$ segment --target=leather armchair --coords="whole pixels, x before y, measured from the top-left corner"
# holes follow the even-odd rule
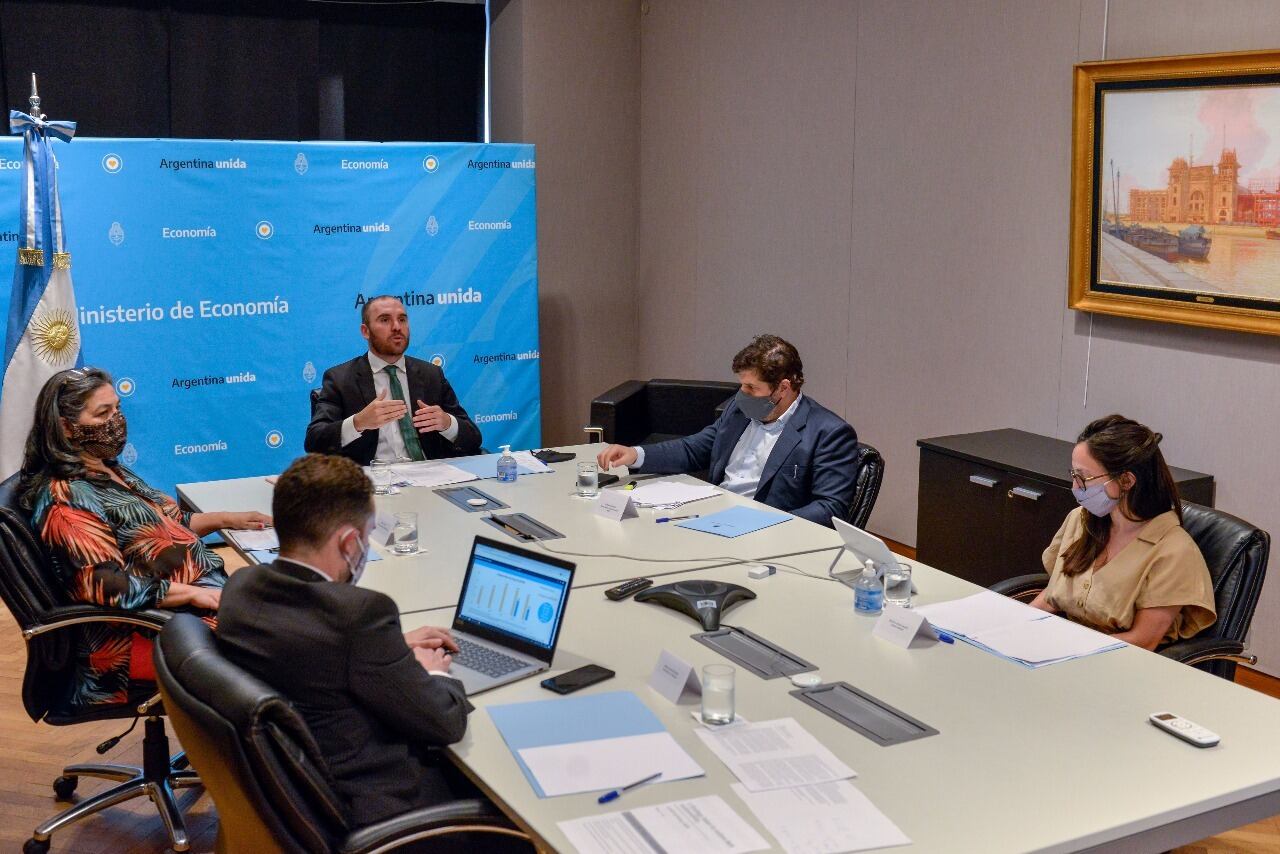
[[[602,442],[628,445],[650,444],[697,433],[715,421],[739,387],[737,383],[670,379],[652,379],[647,382],[629,380],[593,399],[590,410],[590,424],[602,430]]]
[[[37,826],[23,848],[25,854],[42,854],[50,849],[50,836],[57,830],[104,809],[136,797],[147,796],[156,804],[176,852],[186,851],[190,846],[183,819],[172,790],[201,784],[197,774],[189,769],[183,752],[170,757],[159,700],[150,691],[121,702],[73,712],[64,708],[71,686],[73,656],[81,625],[105,622],[158,630],[169,620],[170,612],[155,610],[119,610],[71,602],[53,575],[45,552],[16,498],[18,475],[0,484],[0,594],[20,627],[28,650],[22,693],[24,708],[33,721],[59,726],[99,720],[145,717],[144,767],[104,764],[68,765],[52,785],[58,800],[69,800],[83,775],[118,782],[115,786],[84,799]]]
[[[1217,621],[1194,638],[1173,642],[1157,649],[1160,654],[1229,680],[1234,680],[1236,663],[1256,664],[1256,656],[1246,655],[1244,642],[1260,595],[1269,556],[1270,535],[1245,521],[1219,510],[1183,501],[1183,526],[1200,548],[1210,571],[1214,592]],[[1029,603],[1047,584],[1049,576],[1043,572],[1006,579],[990,587],[994,591]]]
[[[173,724],[214,800],[219,815],[218,852],[269,851],[362,854],[395,850],[429,840],[452,841],[463,850],[532,850],[527,837],[485,800],[466,799],[415,810],[360,829],[351,829],[321,753],[305,723],[283,696],[223,656],[210,629],[194,615],[176,614],[161,633],[153,653],[161,693]]]
[[[884,474],[884,460],[876,448],[863,443],[858,443],[857,448],[858,457],[855,479],[855,490],[846,519],[850,524],[865,530],[880,490]]]

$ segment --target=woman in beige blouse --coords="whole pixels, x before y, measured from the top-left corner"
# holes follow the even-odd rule
[[[1216,620],[1211,578],[1200,550],[1181,525],[1181,508],[1174,480],[1159,448],[1161,435],[1130,419],[1115,414],[1090,423],[1080,435],[1071,456],[1073,491],[1082,508],[1071,511],[1042,557],[1050,582],[1031,604],[1040,609],[1057,613],[1145,649],[1198,634]]]

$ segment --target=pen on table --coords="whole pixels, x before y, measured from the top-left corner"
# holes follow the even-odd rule
[[[598,798],[598,804],[604,804],[610,802],[618,798],[624,793],[641,785],[654,781],[662,776],[662,772],[657,772],[633,783],[606,793]]]
[[[662,523],[698,518],[700,514],[693,514],[689,515],[672,517],[662,517],[655,519],[655,523]]]
[[[934,627],[934,632],[937,636],[938,640],[948,644],[954,644],[955,640],[953,636]]]

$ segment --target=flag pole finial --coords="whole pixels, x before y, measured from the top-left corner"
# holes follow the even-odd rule
[[[29,99],[30,109],[30,114],[37,119],[43,118],[40,109],[41,100],[38,94],[36,73],[31,73],[31,94]]]

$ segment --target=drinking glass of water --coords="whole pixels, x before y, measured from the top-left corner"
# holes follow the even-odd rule
[[[912,570],[911,565],[904,563],[894,563],[886,569],[884,577],[884,605],[896,605],[903,608],[911,608],[911,586]]]
[[[373,485],[374,495],[386,495],[391,494],[393,473],[389,461],[381,460],[373,460],[370,465],[370,475]]]
[[[702,694],[701,717],[702,723],[710,725],[721,725],[731,723],[735,715],[735,670],[733,666],[721,664],[712,664],[702,667]]]
[[[393,551],[397,554],[415,554],[418,550],[418,529],[416,512],[397,512],[395,516],[395,525],[392,532]]]
[[[595,461],[579,461],[577,465],[577,476],[576,493],[579,498],[594,498],[599,494],[598,481],[598,468]]]

